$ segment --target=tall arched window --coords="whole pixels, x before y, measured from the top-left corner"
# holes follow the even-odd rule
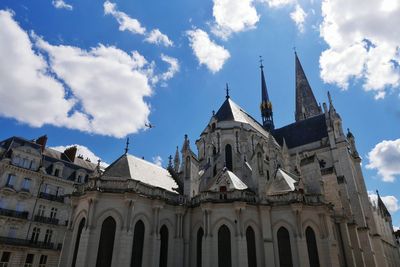
[[[191,167],[191,161],[190,156],[187,156],[185,162],[185,174],[186,178],[189,178],[190,177]]]
[[[143,222],[140,219],[135,225],[134,232],[134,236],[132,249],[131,262],[131,267],[141,267],[142,265],[143,252],[144,240],[145,227]]]
[[[196,253],[196,266],[198,267],[202,267],[202,241],[204,234],[204,232],[202,228],[199,228],[198,232],[197,233]]]
[[[282,227],[278,230],[277,234],[278,244],[279,257],[280,267],[293,267],[291,248],[290,240],[290,236],[288,231],[286,228]]]
[[[225,225],[223,225],[219,228],[218,235],[218,267],[230,267],[232,266],[231,259],[231,239],[230,232],[229,228]]]
[[[249,267],[256,267],[257,265],[256,249],[255,234],[253,229],[249,226],[246,231],[247,250],[248,264]]]
[[[115,235],[116,227],[116,223],[113,217],[109,216],[103,221],[101,231],[99,244],[98,249],[96,267],[110,267],[112,262],[113,250]]]
[[[85,218],[82,218],[79,224],[77,232],[75,244],[73,258],[71,267],[75,267],[77,257],[80,241],[81,236],[83,228],[85,224]]]
[[[312,228],[311,227],[307,227],[306,232],[306,238],[308,253],[310,267],[318,267],[320,266],[319,261],[318,251],[315,234]]]
[[[227,169],[229,169],[231,172],[233,168],[232,159],[232,148],[230,144],[227,144],[225,147],[225,161]]]
[[[164,225],[163,225],[160,230],[160,239],[161,243],[160,246],[160,250],[159,267],[167,267],[168,257],[168,228]]]

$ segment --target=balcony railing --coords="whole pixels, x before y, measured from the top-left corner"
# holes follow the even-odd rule
[[[25,211],[18,211],[6,209],[0,208],[0,215],[11,217],[19,218],[23,219],[27,219],[28,217],[29,212]]]
[[[59,202],[64,203],[64,196],[59,196],[43,192],[40,192],[39,197],[43,199],[46,199],[51,201],[55,201]]]
[[[0,244],[14,245],[17,246],[26,246],[30,247],[46,249],[57,250],[61,250],[62,244],[60,243],[56,244],[51,242],[44,242],[40,241],[34,242],[30,240],[14,238],[6,237],[0,237]]]
[[[48,224],[53,224],[57,225],[59,224],[59,220],[55,218],[48,217],[37,215],[34,216],[34,221]]]

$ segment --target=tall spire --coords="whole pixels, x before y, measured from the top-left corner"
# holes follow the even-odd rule
[[[295,51],[295,56],[296,88],[296,110],[295,117],[296,121],[302,120],[321,114],[321,109],[318,105],[309,83],[303,69],[299,59]]]
[[[264,129],[268,131],[270,131],[274,129],[273,117],[272,104],[269,99],[265,78],[263,70],[264,67],[262,63],[263,61],[262,57],[260,55],[260,59],[261,79],[261,95],[262,99],[260,107],[261,111],[262,120]]]

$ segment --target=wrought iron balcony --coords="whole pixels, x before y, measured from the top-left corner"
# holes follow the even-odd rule
[[[29,212],[25,211],[18,211],[7,209],[0,208],[0,215],[11,217],[19,218],[23,219],[27,219],[28,217]]]
[[[64,203],[64,196],[59,196],[43,192],[40,192],[39,197],[39,198],[46,199],[51,201],[55,201],[59,202]]]
[[[47,242],[37,241],[35,242],[30,240],[22,239],[7,237],[1,237],[0,235],[0,244],[4,244],[18,246],[24,246],[38,248],[56,250],[61,250],[62,246],[61,242],[57,244],[51,242]]]
[[[55,218],[48,217],[37,215],[34,216],[34,221],[48,224],[53,224],[57,225],[59,224],[59,220]]]

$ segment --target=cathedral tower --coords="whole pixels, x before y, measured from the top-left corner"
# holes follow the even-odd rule
[[[263,128],[268,131],[274,130],[273,113],[272,108],[272,104],[269,99],[267,88],[265,80],[265,76],[264,76],[262,60],[260,60],[261,78],[261,89],[262,93],[261,98],[262,96],[262,101],[260,107],[261,111]]]

